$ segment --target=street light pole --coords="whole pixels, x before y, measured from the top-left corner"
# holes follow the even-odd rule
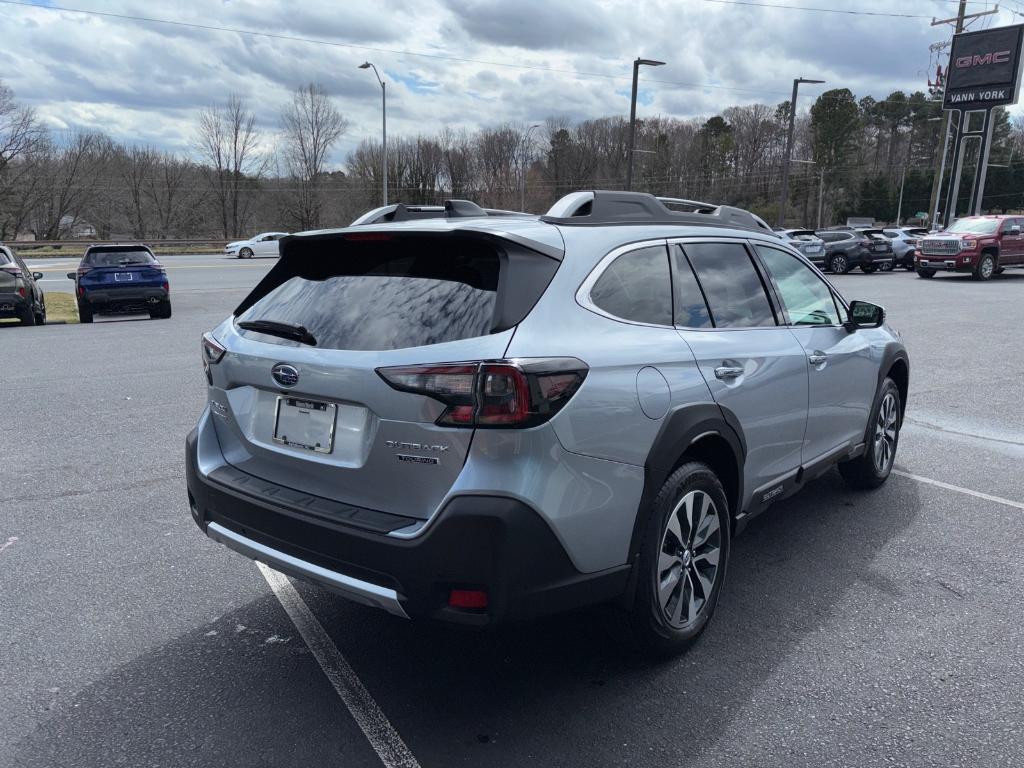
[[[632,87],[628,144],[627,166],[625,187],[627,191],[632,189],[633,165],[635,150],[635,129],[638,80],[638,73],[640,65],[655,66],[662,66],[665,62],[637,57],[633,62],[632,77]]]
[[[526,181],[527,167],[529,160],[530,137],[533,130],[541,127],[541,124],[533,124],[527,129],[524,140],[524,154],[521,173],[521,201],[520,210],[525,212],[525,203]]]
[[[381,78],[375,66],[371,63],[367,61],[358,66],[362,69],[372,68],[382,89],[382,152],[383,174],[383,205],[388,206],[388,164],[387,141],[386,116],[386,83]]]
[[[822,83],[826,81],[798,78],[793,80],[793,87],[790,108],[790,112],[785,154],[782,171],[782,182],[777,220],[777,226],[785,226],[785,213],[788,202],[789,170],[795,124],[796,108],[799,84],[803,83],[814,84]]]

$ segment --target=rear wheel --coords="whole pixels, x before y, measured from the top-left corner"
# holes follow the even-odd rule
[[[163,300],[151,310],[149,312],[151,319],[169,319],[172,315],[172,310],[170,300]]]
[[[894,267],[894,262],[885,262],[880,266],[881,272],[888,272],[893,271]]]
[[[994,255],[990,253],[983,253],[973,273],[973,279],[980,281],[986,281],[992,278],[995,273],[996,267],[996,263]]]
[[[78,307],[79,319],[81,323],[93,323],[93,309],[86,301],[78,301]]]
[[[872,412],[872,419],[864,454],[856,459],[839,463],[838,468],[846,483],[852,487],[862,489],[876,488],[883,484],[891,472],[893,466],[898,443],[902,414],[900,392],[893,379],[885,378]]]
[[[935,277],[935,270],[922,268],[916,268],[917,275],[921,278],[929,279]]]
[[[631,611],[620,615],[629,643],[646,651],[662,654],[673,654],[685,650],[705,629],[714,611],[725,575],[730,545],[730,523],[728,505],[722,485],[710,467],[700,462],[688,462],[675,471],[665,482],[655,500],[637,563],[636,593]]]
[[[22,312],[20,319],[20,324],[24,326],[33,326],[37,324],[36,320],[36,316],[31,306],[26,306]]]
[[[829,263],[830,271],[836,274],[847,274],[850,270],[849,262],[845,255],[837,255],[832,257]]]

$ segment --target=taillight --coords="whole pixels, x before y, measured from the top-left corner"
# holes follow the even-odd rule
[[[225,354],[226,350],[210,333],[204,333],[201,342],[203,368],[208,382],[212,386],[213,381],[210,366],[219,363]]]
[[[91,267],[84,266],[80,266],[77,270],[78,277],[80,277],[88,273],[91,269]]]
[[[26,289],[24,286],[20,286],[19,288],[18,286],[17,292],[22,298],[26,297]]]
[[[378,368],[377,372],[392,388],[433,398],[448,406],[435,423],[439,425],[456,427],[523,428],[539,425],[552,418],[571,398],[583,383],[588,371],[586,364],[574,358],[546,358],[490,361],[466,363]]]

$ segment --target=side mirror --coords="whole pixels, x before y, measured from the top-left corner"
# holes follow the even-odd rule
[[[39,272],[33,272],[32,275],[33,279],[37,281],[42,280],[44,276],[43,273]]]
[[[849,303],[848,321],[845,325],[850,331],[860,328],[878,328],[885,322],[885,312],[882,307],[868,302],[855,300]]]
[[[67,279],[75,280],[77,276],[77,272],[67,272],[66,275]]]

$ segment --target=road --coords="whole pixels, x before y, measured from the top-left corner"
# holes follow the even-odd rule
[[[606,636],[598,613],[584,612],[482,634],[405,622],[295,582],[301,601],[324,631],[329,677],[256,565],[202,537],[188,516],[183,477],[183,441],[205,402],[198,339],[230,311],[273,262],[239,262],[210,257],[168,257],[175,316],[168,321],[110,320],[92,326],[0,327],[0,373],[5,429],[0,465],[0,766],[397,766],[408,753],[422,766],[705,766],[1018,766],[1024,763],[1024,642],[1021,638],[1024,530],[1024,409],[1020,408],[1024,364],[1015,330],[1024,320],[1022,272],[982,285],[957,276],[924,281],[905,273],[837,276],[843,294],[884,304],[913,355],[909,409],[897,459],[899,473],[875,493],[851,493],[833,471],[754,521],[735,543],[718,613],[702,640],[681,658],[654,664],[624,651]],[[357,678],[385,721],[369,721],[352,695]],[[395,749],[381,758],[366,735],[369,731]]]

